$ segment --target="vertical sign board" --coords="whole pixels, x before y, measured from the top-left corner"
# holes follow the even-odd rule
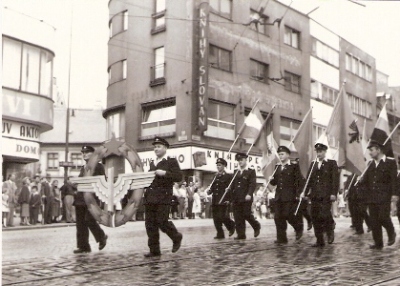
[[[209,49],[209,43],[208,39],[209,29],[209,3],[206,1],[202,1],[201,3],[195,6],[194,14],[196,18],[193,29],[194,33],[193,57],[194,59],[193,72],[193,110],[195,126],[198,135],[207,130],[207,114],[208,92],[208,83],[209,67],[208,63]]]

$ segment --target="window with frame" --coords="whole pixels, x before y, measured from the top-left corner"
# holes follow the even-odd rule
[[[125,138],[125,110],[119,110],[119,111],[111,113],[107,115],[106,123],[107,125],[106,129],[107,139],[110,139],[114,137],[117,138]]]
[[[176,131],[176,105],[175,101],[169,101],[158,104],[146,106],[142,106],[141,138],[162,135],[173,135]]]
[[[204,132],[204,135],[212,137],[230,140],[234,140],[235,136],[235,106],[210,100],[208,107],[208,120],[207,131]]]
[[[345,56],[346,62],[346,70],[368,81],[372,81],[372,69],[369,65],[362,61],[358,58],[348,53],[346,53],[346,58]]]
[[[231,54],[232,52],[216,46],[210,44],[209,55],[209,60],[210,66],[219,69],[227,71],[231,71]]]
[[[128,28],[129,15],[127,10],[126,10],[114,15],[114,17],[110,20],[109,27],[110,31],[109,36],[110,38],[122,32],[127,30]]]
[[[352,111],[356,114],[367,118],[371,118],[372,114],[372,105],[371,103],[352,94],[348,93],[347,93],[350,103]]]
[[[210,4],[211,12],[215,13],[228,19],[231,19],[232,17],[232,0],[210,0]]]
[[[268,77],[269,65],[252,59],[250,59],[250,78],[261,82],[268,83]]]
[[[47,153],[47,169],[50,170],[58,170],[59,166],[59,154],[57,153]]]
[[[297,49],[300,49],[300,32],[294,29],[287,26],[285,26],[284,37],[284,42],[285,44]]]
[[[53,63],[54,55],[46,50],[3,36],[3,51],[2,55],[3,61],[2,72],[3,86],[6,87],[31,93],[38,94],[52,98]]]
[[[166,8],[166,0],[155,0],[155,12],[152,16],[153,20],[153,23],[152,34],[164,31],[166,30],[165,20]]]
[[[150,86],[153,86],[166,83],[165,82],[165,51],[164,47],[161,47],[154,49],[154,66],[151,67],[151,77]]]
[[[314,37],[312,40],[312,54],[316,57],[336,67],[339,67],[339,52],[316,39]]]
[[[320,83],[314,80],[311,80],[311,97],[320,100],[329,104],[334,105],[335,102],[338,96],[338,92],[337,90]]]
[[[74,166],[73,165],[72,169],[80,169],[83,165],[83,161],[82,154],[80,153],[71,153],[71,162],[72,162]]]
[[[314,124],[313,125],[313,141],[316,142],[325,132],[326,134],[326,127]],[[338,144],[333,136],[328,136],[328,143],[329,147],[338,147]]]
[[[264,25],[268,22],[268,16],[265,15],[261,13],[251,9],[250,12],[250,22],[255,22],[250,25],[250,27],[251,29],[266,35],[268,35],[268,25]]]
[[[300,86],[301,78],[300,76],[289,72],[285,71],[284,76],[285,74],[285,90],[292,91],[292,92],[300,94],[301,92]]]
[[[116,82],[126,79],[127,75],[127,62],[126,60],[122,60],[111,65],[108,70],[109,76],[109,83],[110,85]]]
[[[280,130],[280,145],[283,145],[288,146],[291,141],[294,137],[296,133],[300,126],[300,122],[291,118],[281,117]]]

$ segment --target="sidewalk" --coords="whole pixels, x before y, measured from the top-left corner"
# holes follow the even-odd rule
[[[14,219],[14,226],[12,227],[2,227],[2,231],[12,231],[21,230],[38,229],[49,228],[60,227],[64,227],[75,226],[75,223],[57,222],[59,223],[45,224],[38,223],[35,225],[27,225],[29,226],[24,225],[20,225],[21,219],[18,213],[17,215]],[[41,220],[41,216],[39,216],[39,220]]]

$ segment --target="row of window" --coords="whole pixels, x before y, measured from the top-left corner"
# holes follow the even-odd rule
[[[372,67],[362,61],[358,58],[348,53],[346,53],[345,61],[346,63],[346,70],[347,70],[360,77],[366,80],[371,82],[372,80]]]
[[[17,90],[52,97],[53,59],[54,55],[48,51],[32,45],[25,43],[3,36],[3,52],[2,56],[3,64],[2,72],[3,86]]]
[[[351,106],[352,111],[356,114],[367,118],[371,118],[372,114],[372,105],[371,103],[352,94],[348,93],[347,93]]]
[[[312,55],[336,67],[339,67],[339,52],[325,44],[318,40],[314,38],[312,38]]]
[[[47,170],[58,170],[59,168],[59,153],[53,152],[49,153],[47,153]],[[82,155],[81,153],[72,153],[70,154],[71,162],[72,162],[74,166],[70,168],[72,168],[74,170],[79,170],[83,164],[83,160]]]
[[[314,80],[311,80],[311,97],[320,100],[329,104],[334,105],[339,93],[336,89],[334,89]]]

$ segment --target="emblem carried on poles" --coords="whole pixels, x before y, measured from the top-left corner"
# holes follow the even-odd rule
[[[125,142],[118,141],[114,139],[97,148],[85,166],[84,177],[71,178],[72,182],[77,184],[78,192],[84,192],[84,198],[89,211],[100,224],[110,227],[117,227],[126,224],[137,210],[143,195],[144,188],[150,185],[154,178],[154,172],[143,172],[143,167],[140,159],[137,153],[133,147]],[[108,168],[107,179],[103,176],[92,176],[96,165],[100,160],[112,154],[125,157],[130,164],[134,173],[124,174],[119,174],[117,179],[114,183],[114,167]],[[128,194],[128,190],[134,190],[126,205],[122,210],[116,210],[116,206],[120,204],[121,200]],[[104,209],[100,207],[98,200],[104,204]]]

